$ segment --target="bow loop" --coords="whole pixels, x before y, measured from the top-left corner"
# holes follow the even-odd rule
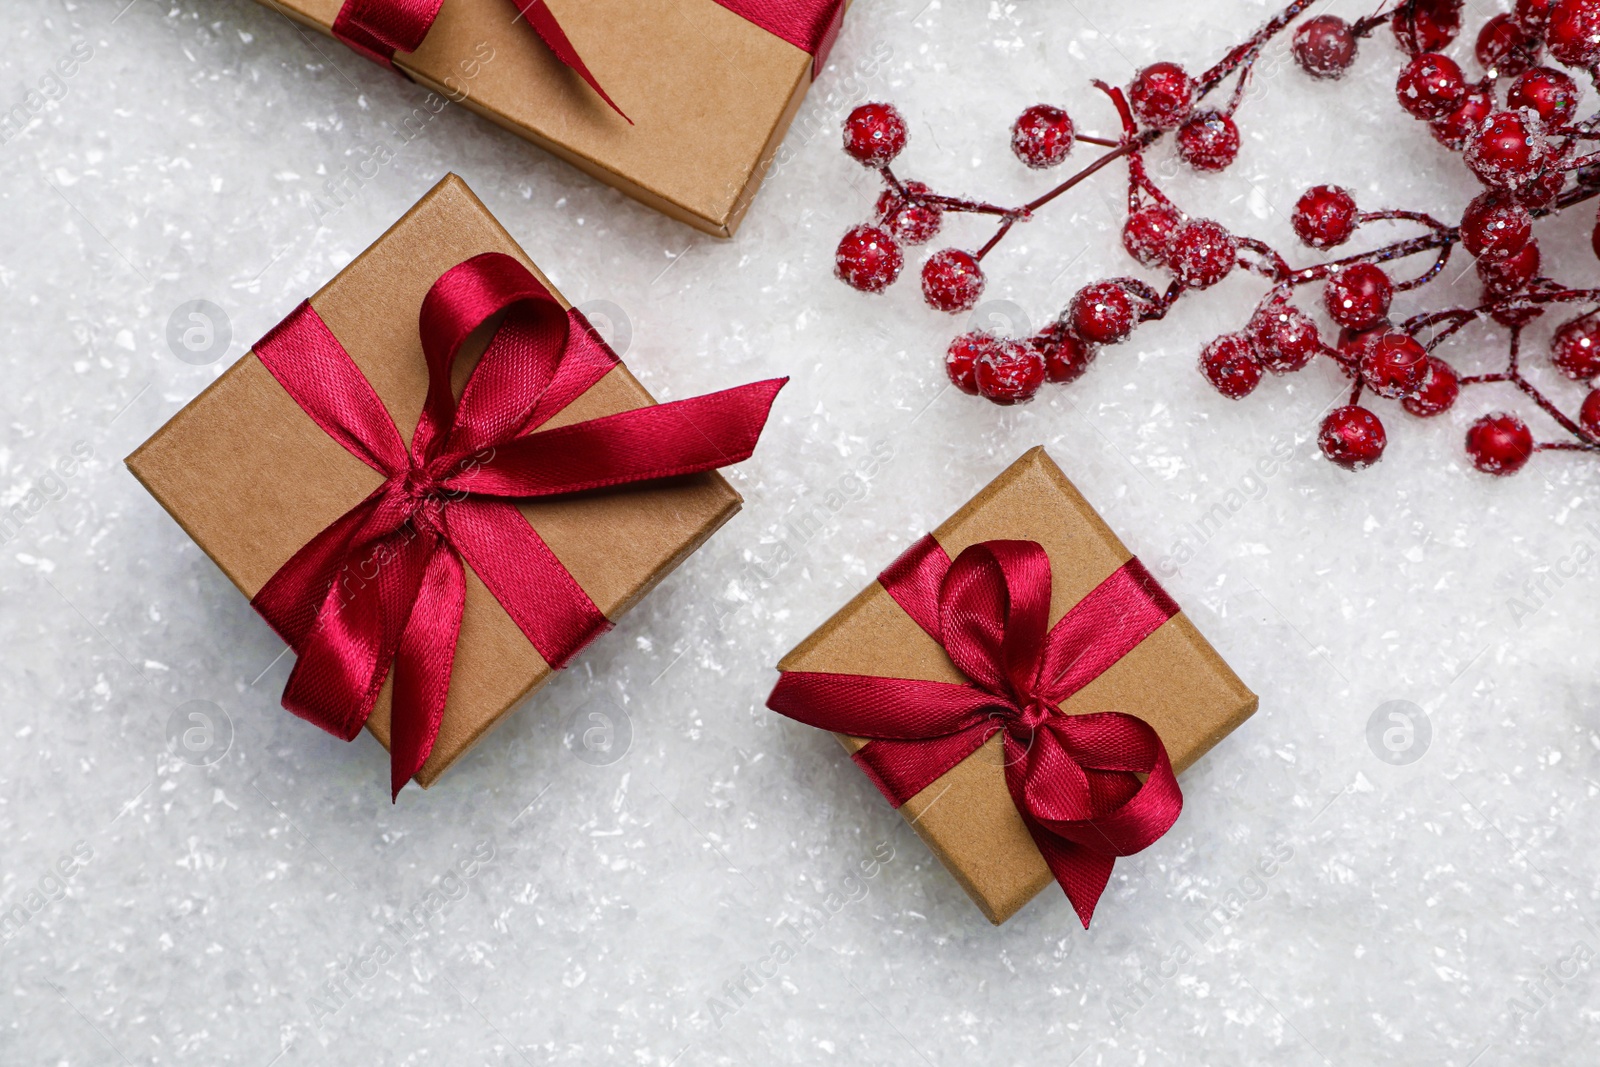
[[[1020,716],[1034,700],[1044,634],[1048,626],[1051,580],[1048,557],[1036,542],[997,540],[971,545],[949,567],[940,589],[940,638],[955,665],[978,685],[1009,698]]]

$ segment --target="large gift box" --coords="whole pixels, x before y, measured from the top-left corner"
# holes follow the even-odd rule
[[[658,405],[577,311],[566,302],[461,180],[452,175],[127,458],[128,468],[298,653],[283,700],[290,710],[349,740],[364,726],[391,751],[395,792],[412,776],[426,788],[532,691],[668,574],[738,510],[742,499],[714,469],[749,456],[781,380]]]
[[[713,234],[733,235],[839,29],[843,0],[442,0],[260,0],[267,5],[362,52],[540,146],[660,212]]]
[[[1116,858],[1147,847],[1173,824],[1183,803],[1175,778],[1256,710],[1256,698],[1043,451],[1029,451],[781,660],[771,708],[836,733],[848,752],[905,817],[992,923],[1002,923],[1053,880],[1061,884],[1086,927]]]

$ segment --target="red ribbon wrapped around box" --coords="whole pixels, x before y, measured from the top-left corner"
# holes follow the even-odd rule
[[[422,44],[438,15],[444,0],[345,0],[332,29],[336,36],[357,51],[391,68],[396,52],[412,53]],[[814,57],[813,78],[819,72],[838,33],[846,0],[716,0],[720,5]],[[599,84],[543,0],[509,0],[560,61],[575,72],[619,115],[628,117]]]
[[[391,784],[394,795],[414,776],[434,747],[448,690],[465,593],[463,562],[471,567],[544,659],[557,669],[611,624],[509,500],[551,496],[711,470],[745,460],[752,453],[783,378],[544,430],[538,428],[596,383],[618,361],[576,310],[567,311],[524,266],[496,251],[472,257],[439,277],[421,306],[420,331],[430,377],[427,398],[408,450],[380,397],[307,301],[255,346],[261,363],[324,432],[386,479],[378,489],[302,547],[258,592],[251,603],[299,656],[282,697],[286,709],[349,741],[366,722],[393,665]],[[501,313],[505,315],[457,401],[451,387],[451,369],[470,334]]]
[[[768,701],[769,708],[812,726],[872,741],[852,756],[896,808],[972,754],[994,733],[1004,731],[1005,777],[1010,794],[1035,843],[1086,927],[1118,857],[1137,853],[1162,836],[1181,813],[1182,797],[1164,745],[1151,725],[1120,711],[1067,716],[1059,706],[1128,653],[1180,610],[1135,558],[1129,560],[1049,628],[1052,572],[1045,550],[1034,541],[994,540],[971,545],[952,562],[937,541],[927,535],[880,574],[879,582],[907,614],[943,647],[955,666],[970,680],[965,684],[842,674],[784,671]]]

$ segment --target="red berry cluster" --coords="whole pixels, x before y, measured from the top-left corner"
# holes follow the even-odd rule
[[[975,306],[985,289],[984,258],[1010,231],[1060,195],[1117,160],[1127,161],[1128,194],[1122,246],[1140,265],[1166,273],[1164,289],[1130,276],[1098,281],[1080,288],[1057,319],[1029,338],[1007,338],[980,331],[957,336],[945,356],[949,379],[961,390],[1006,405],[1030,400],[1045,382],[1067,383],[1082,375],[1101,348],[1125,341],[1141,322],[1160,318],[1185,294],[1215,286],[1237,268],[1266,278],[1271,286],[1242,329],[1213,340],[1200,352],[1200,371],[1221,394],[1238,400],[1254,391],[1266,373],[1291,374],[1323,355],[1353,381],[1349,400],[1323,420],[1318,444],[1329,460],[1354,471],[1379,461],[1388,439],[1381,419],[1361,402],[1364,393],[1395,400],[1413,416],[1430,417],[1451,409],[1464,385],[1511,383],[1549,415],[1572,439],[1540,443],[1516,414],[1486,414],[1467,432],[1466,451],[1480,471],[1509,475],[1542,449],[1600,452],[1600,389],[1591,388],[1576,419],[1567,416],[1524,376],[1519,365],[1520,332],[1550,304],[1592,305],[1556,331],[1551,361],[1567,377],[1592,384],[1600,377],[1600,290],[1564,286],[1543,275],[1535,224],[1600,194],[1600,114],[1580,119],[1578,83],[1546,59],[1600,80],[1600,0],[1517,0],[1515,11],[1486,21],[1474,50],[1484,74],[1474,82],[1444,51],[1461,32],[1463,0],[1406,0],[1354,24],[1327,14],[1295,25],[1290,53],[1305,73],[1334,80],[1350,69],[1362,41],[1387,23],[1406,59],[1396,82],[1397,102],[1466,163],[1485,188],[1453,227],[1421,211],[1362,211],[1349,191],[1327,184],[1309,189],[1297,202],[1291,225],[1302,243],[1318,252],[1342,247],[1365,225],[1395,222],[1419,226],[1422,234],[1296,270],[1272,247],[1182,210],[1150,179],[1145,152],[1170,134],[1178,158],[1198,173],[1224,170],[1239,154],[1240,136],[1234,117],[1265,44],[1299,20],[1311,0],[1297,0],[1198,78],[1170,61],[1148,65],[1123,89],[1094,82],[1116,109],[1122,132],[1113,139],[1080,133],[1066,111],[1043,103],[1026,109],[1011,128],[1013,154],[1033,170],[1058,166],[1079,142],[1105,149],[1086,167],[1020,208],[937,194],[923,183],[900,181],[890,166],[907,142],[907,124],[891,105],[870,103],[854,110],[845,123],[845,150],[885,181],[874,222],[851,229],[837,248],[837,274],[856,289],[879,293],[899,278],[906,246],[929,242],[950,213],[986,215],[998,220],[992,237],[975,251],[945,247],[926,258],[920,273],[924,298],[936,310],[961,313]],[[1390,314],[1395,297],[1438,279],[1458,243],[1474,257],[1484,293],[1479,306],[1421,313],[1399,321]],[[1433,352],[1447,338],[1485,316],[1511,331],[1505,370],[1465,377]],[[1320,284],[1322,309],[1336,329],[1329,343],[1315,318],[1292,301],[1297,290]],[[1423,273],[1397,280],[1390,265],[1424,253],[1435,257]],[[1226,106],[1203,108],[1206,97],[1232,78]]]

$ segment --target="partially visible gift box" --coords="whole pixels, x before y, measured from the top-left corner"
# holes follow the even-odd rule
[[[492,120],[656,210],[717,236],[734,234],[839,28],[845,0],[443,0],[274,0],[260,2],[392,66],[406,77]]]
[[[392,752],[393,789],[412,779],[429,786],[530,693],[686,558],[738,510],[742,499],[714,469],[749,456],[781,380],[658,406],[575,309],[565,301],[460,179],[451,175],[422,198],[404,217],[127,458],[128,468],[298,653],[284,700],[289,709],[349,740],[364,726]]]
[[[1175,778],[1254,712],[1257,700],[1040,447],[1016,462],[782,659],[769,707],[802,721],[837,732],[844,747],[935,853],[989,920],[999,925],[1054,880],[1066,891],[1086,927],[1116,858],[1149,846],[1169,828],[1182,806]]]

